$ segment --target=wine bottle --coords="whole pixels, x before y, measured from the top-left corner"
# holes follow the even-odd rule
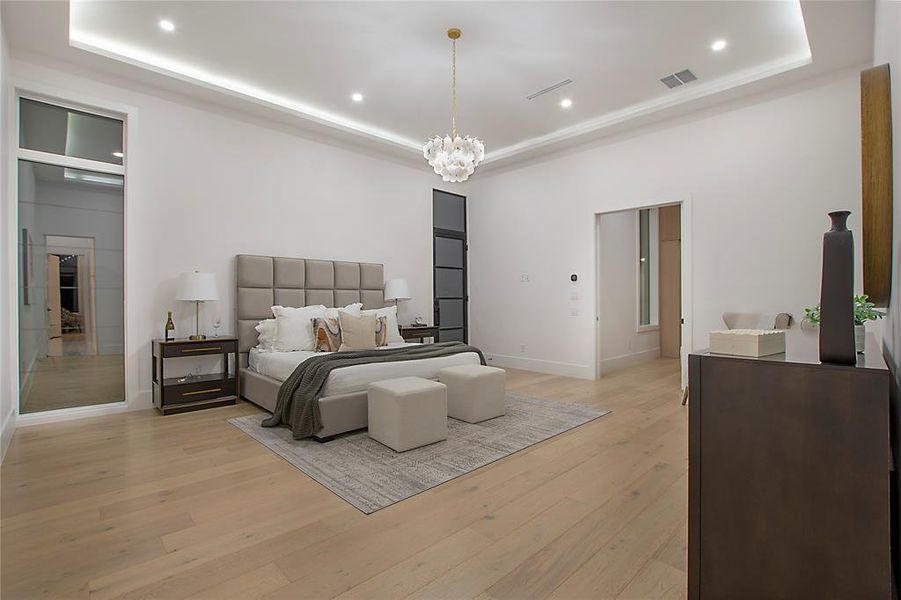
[[[172,312],[170,311],[168,312],[167,321],[165,327],[165,341],[171,341],[175,340],[175,327],[174,323],[172,319]]]

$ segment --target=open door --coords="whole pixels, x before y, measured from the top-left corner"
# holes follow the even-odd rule
[[[681,277],[681,205],[661,206],[659,212],[659,339],[661,357],[680,358],[682,334]]]
[[[47,254],[47,314],[48,320],[49,354],[54,357],[61,354],[62,325],[61,310],[60,269],[60,258],[54,254]]]

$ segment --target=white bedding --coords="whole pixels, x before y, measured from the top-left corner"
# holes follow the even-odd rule
[[[451,366],[471,364],[480,364],[478,355],[472,351],[451,356],[386,363],[378,363],[358,365],[336,369],[329,375],[323,390],[323,396],[330,396],[365,391],[369,383],[380,380],[412,376],[436,380],[439,370]],[[292,352],[265,352],[253,347],[249,353],[248,363],[250,368],[264,375],[280,381],[286,380],[300,363],[308,358],[323,354],[319,352],[296,351]],[[390,344],[384,348],[395,348],[417,344]]]

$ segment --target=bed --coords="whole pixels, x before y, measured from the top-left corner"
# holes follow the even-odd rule
[[[316,354],[312,352],[262,352],[256,349],[258,334],[254,328],[262,319],[271,318],[272,305],[301,306],[316,304],[335,307],[362,301],[364,310],[385,307],[383,266],[378,264],[248,255],[237,255],[236,260],[236,330],[239,341],[239,364],[240,388],[242,397],[270,412],[275,408],[279,386],[301,361]],[[370,382],[413,375],[434,380],[441,368],[463,364],[480,364],[479,356],[474,353],[463,353],[453,356],[399,362],[357,365],[335,370],[325,384],[325,394],[319,401],[323,428],[313,439],[327,441],[339,434],[367,427],[368,413],[366,388]]]

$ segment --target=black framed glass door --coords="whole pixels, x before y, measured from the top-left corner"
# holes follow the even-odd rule
[[[466,197],[439,190],[433,190],[433,276],[434,322],[439,329],[439,341],[457,341],[468,342],[467,309],[468,300],[467,281]]]

